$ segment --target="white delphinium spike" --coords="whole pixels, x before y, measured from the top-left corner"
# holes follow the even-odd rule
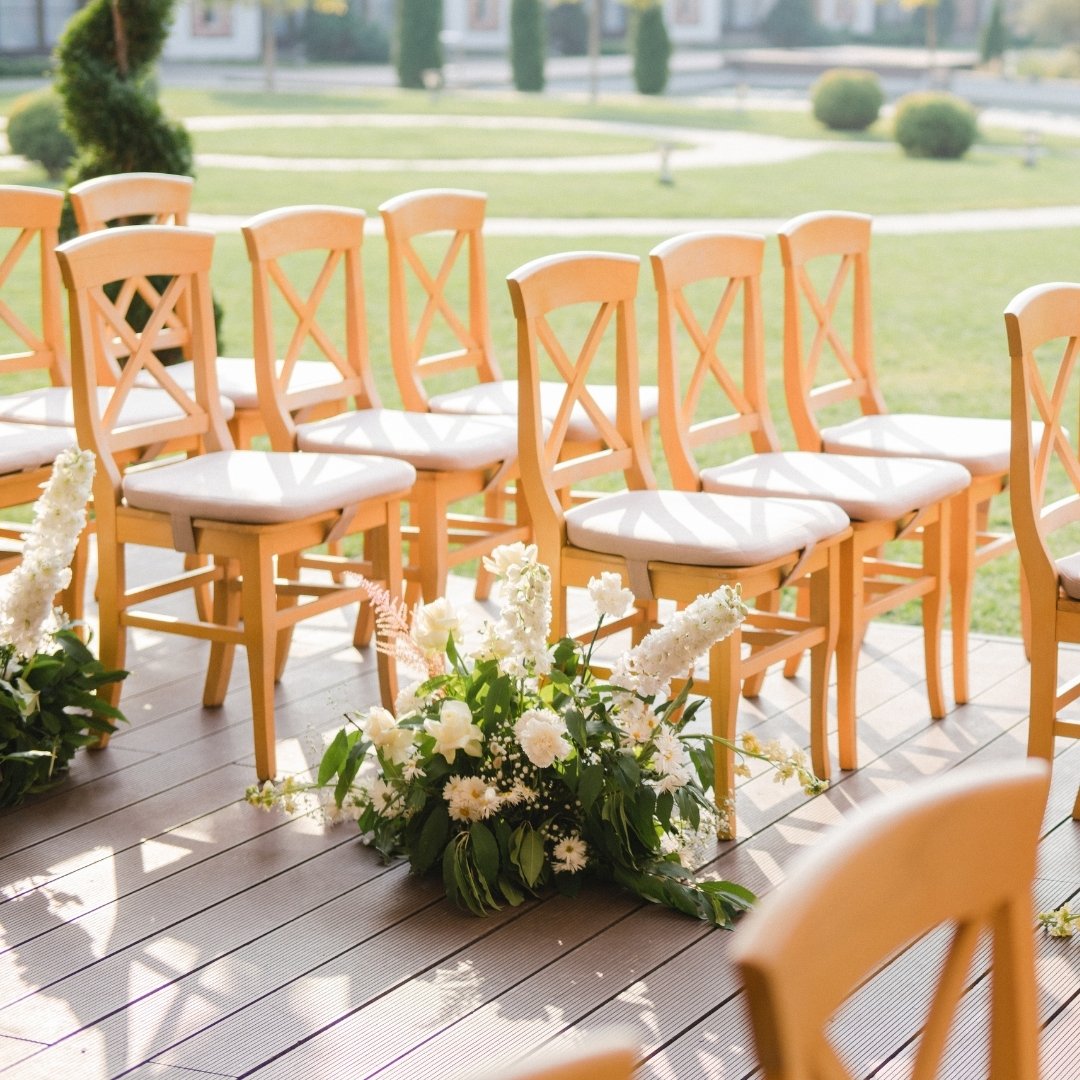
[[[54,597],[71,581],[70,565],[80,536],[86,524],[86,504],[91,493],[95,464],[94,453],[73,447],[60,453],[55,460],[52,473],[35,505],[33,522],[24,539],[22,560],[7,578],[0,592],[0,639],[12,645],[19,656],[29,657],[41,650],[58,624],[53,608]]]

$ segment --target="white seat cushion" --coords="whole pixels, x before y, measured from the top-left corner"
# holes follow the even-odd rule
[[[910,414],[885,414],[864,416],[845,424],[821,430],[823,449],[830,453],[863,454],[938,458],[958,463],[976,476],[1008,472],[1011,441],[1011,425],[1009,420]]]
[[[433,471],[486,468],[517,456],[517,423],[508,417],[439,414],[380,409],[369,409],[344,413],[328,419],[297,425],[297,444],[300,450],[313,452],[379,454],[407,460],[416,469]]]
[[[1080,553],[1075,553],[1055,561],[1062,587],[1069,598],[1080,601]]]
[[[10,474],[51,464],[60,452],[77,444],[75,429],[56,426],[38,426],[27,424],[0,423],[0,474]]]
[[[518,416],[518,389],[516,380],[501,380],[494,382],[480,383],[468,388],[432,397],[429,402],[432,412],[443,413]],[[577,404],[572,412],[567,435],[573,441],[588,441],[597,438],[596,428],[583,406]],[[541,382],[541,407],[544,419],[550,422],[555,419],[566,390],[565,383]],[[616,388],[612,385],[589,385],[589,392],[604,414],[614,424],[616,413]],[[659,400],[657,387],[641,386],[640,391],[640,407],[642,420],[652,420],[657,416]]]
[[[665,561],[679,564],[728,567],[766,563],[841,532],[850,525],[847,516],[835,504],[810,500],[781,500],[691,492],[649,490],[618,493],[576,506],[565,513],[569,543],[588,550],[621,555],[632,561]]]
[[[51,426],[70,427],[74,426],[73,391],[68,387],[47,387],[33,390],[0,395],[0,421]],[[120,412],[117,428],[181,419],[184,415],[183,411],[165,391],[158,388],[135,387],[130,391]],[[111,387],[99,387],[97,391],[100,412],[104,412],[113,393]],[[222,411],[226,420],[234,414],[232,402],[222,397]]]
[[[972,477],[964,468],[951,462],[920,458],[878,457],[802,452],[795,451],[752,455],[733,463],[702,470],[701,477],[703,490],[717,493],[818,499],[837,503],[853,521],[892,520],[953,495],[967,487]]]
[[[376,457],[363,458],[338,455],[263,452],[239,450],[211,453],[124,475],[122,492],[129,506],[192,518],[201,517],[239,523],[262,524],[288,522],[410,489],[416,471],[406,462]]]
[[[220,395],[231,400],[235,408],[248,409],[258,408],[258,401],[254,362],[253,358],[235,357],[218,357],[216,365]],[[332,385],[340,381],[340,374],[335,366],[328,362],[297,360],[289,385],[291,392],[325,385]],[[168,372],[177,384],[190,392],[194,393],[194,365],[188,362],[168,366]]]

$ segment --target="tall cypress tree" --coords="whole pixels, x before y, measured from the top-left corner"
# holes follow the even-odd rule
[[[511,61],[514,85],[519,91],[538,92],[544,89],[545,22],[543,0],[511,0],[510,21]]]
[[[443,64],[442,48],[440,37],[443,19],[442,0],[397,0],[397,42],[396,63],[399,85],[404,88],[424,88],[423,73],[428,70],[441,71]]]

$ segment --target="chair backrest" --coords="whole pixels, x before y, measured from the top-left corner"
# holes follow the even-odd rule
[[[760,281],[765,245],[764,237],[744,233],[701,232],[676,237],[654,248],[650,255],[658,299],[658,353],[661,438],[674,485],[685,490],[699,489],[698,449],[721,441],[748,435],[754,451],[762,453],[778,450],[780,445],[769,411],[765,386],[763,330]],[[738,350],[738,367],[734,370],[724,363],[721,344]]]
[[[230,449],[232,444],[222,413],[216,377],[214,324],[208,279],[215,237],[209,232],[153,226],[126,226],[95,233],[69,241],[56,250],[69,299],[72,348],[72,380],[76,425],[81,445],[94,451],[98,458],[98,474],[112,486],[114,499],[119,499],[121,475],[117,459],[153,455],[155,448],[200,440],[206,450]],[[194,396],[179,386],[153,352],[160,328],[174,318],[186,298],[192,322],[188,330],[195,366]],[[133,329],[119,303],[109,298],[105,287],[155,275],[166,280],[143,330]],[[176,418],[118,423],[122,408],[137,395],[145,395],[147,381],[164,389],[177,407]],[[113,348],[113,339],[119,339],[128,358],[104,408],[100,408],[97,392],[100,355]],[[95,503],[101,502],[101,491],[95,486]]]
[[[0,323],[15,349],[0,355],[0,374],[6,375],[34,370],[46,371],[54,385],[66,384],[69,379],[68,362],[60,304],[60,280],[54,252],[58,242],[58,231],[64,196],[57,191],[0,184],[0,229],[12,239],[0,259]],[[38,262],[36,272],[30,273],[17,269],[24,258],[30,259],[36,245]],[[35,300],[22,300],[30,280]]]
[[[115,225],[142,224],[187,226],[194,181],[190,177],[161,173],[142,172],[104,176],[84,181],[72,187],[69,194],[79,234],[84,235]],[[174,314],[161,326],[155,347],[160,351],[179,349],[185,358],[191,358],[191,345],[186,332],[192,320],[184,298]],[[130,279],[124,283],[115,299],[116,308],[126,317],[137,297],[150,309],[154,308],[159,298],[158,282],[150,276]],[[112,368],[110,381],[114,381],[126,355],[122,343],[118,341],[102,356]]]
[[[837,212],[815,212],[796,217],[779,229],[779,240],[784,273],[784,376],[786,399],[798,446],[805,450],[821,450],[819,414],[825,407],[855,400],[864,415],[887,411],[877,384],[873,354],[869,256],[872,220],[868,215]],[[813,277],[825,270],[824,285]]]
[[[389,257],[389,335],[392,360],[400,394],[407,409],[421,411],[428,409],[429,379],[472,368],[480,381],[495,381],[503,378],[493,354],[489,328],[486,272],[482,232],[487,196],[480,192],[450,189],[429,189],[403,194],[380,205]],[[447,335],[452,348],[434,352],[431,340],[436,329]],[[447,290],[453,281],[466,292],[465,304],[455,304]]]
[[[537,259],[513,271],[507,279],[517,325],[518,357],[519,455],[525,496],[541,553],[564,541],[563,505],[569,501],[571,486],[620,472],[629,488],[655,487],[640,420],[638,362],[634,308],[639,266],[637,257],[593,252],[575,252]],[[614,424],[589,394],[588,380],[603,348],[614,368],[617,404]],[[598,442],[582,446],[567,439],[568,422],[575,407],[585,410],[598,431]],[[566,387],[553,415],[548,400],[541,408],[540,387],[545,355]],[[557,326],[563,337],[580,341],[570,349],[560,338]],[[611,383],[610,373],[603,373],[597,381]]]
[[[843,1080],[850,1077],[826,1032],[829,1019],[860,984],[903,946],[944,923],[955,928],[927,1014],[912,1074],[913,1080],[936,1077],[959,1001],[969,982],[968,970],[983,930],[991,933],[992,961],[990,1080],[1036,1080],[1038,1066],[1032,887],[1040,828],[1049,785],[1049,768],[1043,761],[1023,760],[984,769],[962,769],[903,794],[883,798],[863,815],[845,822],[808,851],[781,888],[765,899],[736,931],[732,952],[743,978],[759,1058],[766,1080]]]
[[[100,230],[112,224],[149,224],[187,226],[194,183],[192,177],[162,173],[134,172],[93,178],[74,185],[69,194],[79,235]]]
[[[242,227],[252,271],[254,313],[254,353],[261,411],[274,447],[294,447],[296,429],[294,416],[303,410],[354,399],[359,408],[379,407],[379,399],[368,364],[361,256],[365,218],[363,211],[331,206],[298,206],[267,212],[252,219]],[[289,386],[297,363],[304,348],[313,349],[328,361],[326,385],[290,390]],[[343,332],[330,329],[330,309],[339,297],[343,303]],[[313,283],[302,288],[296,279],[301,270]]]
[[[1048,543],[1051,534],[1080,519],[1080,454],[1070,442],[1065,420],[1076,418],[1077,371],[1080,360],[1080,283],[1050,283],[1029,288],[1015,297],[1004,312],[1012,370],[1012,422],[1010,480],[1013,525],[1024,571],[1033,589],[1057,591],[1058,571]],[[1045,425],[1037,441],[1033,439],[1032,422]]]

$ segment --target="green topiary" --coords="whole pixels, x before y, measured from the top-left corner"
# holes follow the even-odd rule
[[[816,18],[812,0],[777,0],[761,24],[762,32],[767,42],[773,45],[789,47],[820,44],[825,36]]]
[[[511,63],[514,86],[519,91],[538,92],[544,89],[544,56],[545,52],[544,11],[542,0],[511,0],[510,15],[510,33]]]
[[[824,73],[815,83],[811,90],[813,113],[816,119],[832,130],[845,131],[863,131],[877,120],[884,99],[884,95],[878,75],[870,71],[854,69],[834,69]]]
[[[951,94],[943,92],[920,92],[907,95],[897,104],[894,126],[895,138],[909,157],[953,159],[962,157],[974,142],[978,133],[975,112],[967,102]]]
[[[166,118],[158,101],[153,68],[163,46],[171,23],[173,0],[92,0],[68,21],[58,46],[58,71],[56,87],[63,102],[63,119],[77,146],[77,155],[68,176],[69,186],[86,179],[117,173],[145,171],[192,175],[192,150],[189,136],[183,126]]]
[[[585,56],[588,50],[588,17],[583,0],[558,0],[548,8],[547,27],[549,42],[558,54],[564,56]]]
[[[8,119],[7,136],[11,151],[43,166],[51,179],[59,179],[74,157],[75,146],[62,124],[60,100],[50,88],[20,96],[12,104]]]
[[[651,3],[636,12],[631,24],[631,50],[633,57],[633,70],[635,85],[640,94],[657,95],[663,92],[668,82],[671,45],[664,21],[662,7],[657,3]]]
[[[307,59],[315,61],[370,63],[387,63],[390,58],[390,42],[386,31],[379,25],[364,18],[355,3],[350,3],[342,13],[323,12],[313,9],[308,10],[304,24],[304,46]]]
[[[1008,47],[1008,32],[1004,19],[1001,0],[995,0],[988,20],[983,31],[980,44],[980,55],[984,64],[1003,57]]]
[[[442,0],[397,0],[397,23],[398,31],[396,55],[396,63],[399,85],[404,88],[420,89],[424,87],[424,72],[430,70],[441,71],[443,64],[441,40],[442,22]]]

